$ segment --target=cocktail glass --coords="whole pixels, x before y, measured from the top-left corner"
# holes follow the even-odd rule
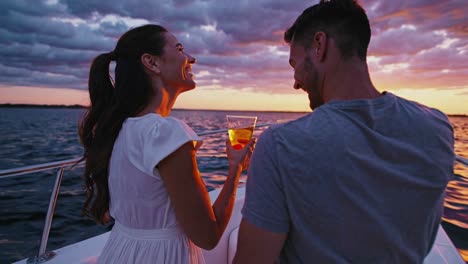
[[[239,150],[241,149],[251,140],[256,123],[258,117],[254,116],[243,116],[227,115],[226,118],[227,118],[228,128],[229,139],[234,149]]]

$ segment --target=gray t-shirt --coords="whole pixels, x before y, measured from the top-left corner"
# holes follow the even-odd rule
[[[430,250],[435,238],[442,211],[445,186],[453,178],[454,145],[453,130],[446,116],[441,112],[398,97],[389,92],[375,99],[344,101],[332,101],[318,108],[314,112],[294,121],[271,128],[262,134],[252,157],[248,174],[245,205],[242,211],[244,218],[249,222],[268,231],[288,234],[281,255],[281,263],[421,263]]]

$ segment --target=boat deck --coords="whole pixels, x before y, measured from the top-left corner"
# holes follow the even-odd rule
[[[95,263],[109,236],[110,231],[92,238],[55,250],[56,257],[45,263],[50,264],[91,264]],[[206,264],[213,264],[230,263],[235,247],[237,231],[241,218],[241,209],[243,205],[245,192],[245,188],[239,188],[233,214],[230,222],[224,234],[217,247],[210,251],[204,251]],[[425,260],[423,264],[463,264],[465,263],[460,256],[446,233],[440,225],[434,246]],[[210,192],[210,197],[213,202],[219,193],[219,189]],[[16,264],[27,264],[26,259],[15,263]]]

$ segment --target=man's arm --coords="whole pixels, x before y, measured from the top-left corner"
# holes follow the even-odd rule
[[[236,255],[234,256],[233,264],[246,264],[253,263],[258,264],[275,263],[278,258],[287,235],[286,233],[279,233],[271,232],[253,225],[243,218],[239,230],[239,235]]]
[[[242,211],[243,217],[239,230],[237,251],[234,262],[239,264],[252,263],[258,264],[267,263],[275,263],[281,251],[289,229],[290,220],[288,208],[281,177],[278,167],[281,163],[278,156],[277,144],[274,139],[274,131],[270,128],[259,137],[256,148],[251,158],[248,173],[245,201]]]

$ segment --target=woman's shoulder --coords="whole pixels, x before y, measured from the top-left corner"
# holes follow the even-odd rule
[[[188,135],[192,136],[196,135],[194,131],[183,121],[174,117],[163,117],[158,114],[152,113],[140,117],[136,117],[128,118],[125,123],[126,129],[128,133],[135,135],[139,135],[144,138],[150,138],[152,139],[160,137],[165,138],[171,135],[173,136],[180,135]]]
[[[133,117],[130,117],[126,119],[125,123],[140,124],[152,123],[157,122],[164,120],[164,118],[158,114],[154,113],[150,113],[142,116]]]
[[[182,121],[176,118],[172,117],[163,117],[160,115],[155,113],[151,113],[143,116],[137,117],[128,117],[124,124],[129,127],[137,129],[143,129],[147,131],[149,129],[157,129],[160,127],[164,128],[165,127],[174,127],[181,126]]]

